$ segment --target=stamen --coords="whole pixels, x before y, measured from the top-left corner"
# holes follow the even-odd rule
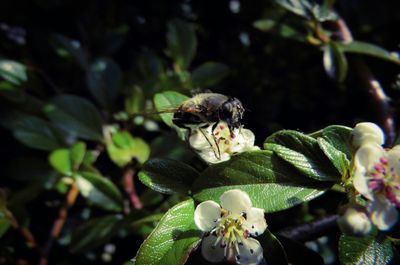
[[[247,220],[247,213],[243,212],[242,212],[241,216],[246,220]]]
[[[379,172],[383,173],[385,171],[383,166],[380,164],[375,164],[374,169]]]
[[[237,255],[240,255],[240,251],[237,243],[235,243],[235,248]]]

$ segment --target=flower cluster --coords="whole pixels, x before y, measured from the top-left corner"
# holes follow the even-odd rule
[[[400,146],[396,146],[390,150],[386,150],[381,146],[384,142],[384,137],[383,133],[379,127],[372,123],[360,123],[354,128],[352,141],[353,146],[357,148],[354,158],[353,184],[355,189],[368,200],[368,204],[367,209],[372,222],[381,230],[386,230],[391,228],[398,220],[398,209],[400,206]]]
[[[259,208],[254,208],[248,194],[238,189],[234,189],[225,192],[220,198],[221,206],[215,202],[210,200],[201,203],[197,206],[194,216],[195,222],[198,228],[205,233],[202,243],[201,250],[203,257],[210,262],[220,262],[225,259],[230,260],[235,260],[237,264],[254,265],[259,264],[263,258],[263,250],[259,242],[250,236],[257,236],[261,234],[266,230],[267,226],[264,216],[264,210]]]
[[[253,150],[258,150],[258,146],[254,146],[255,137],[251,130],[240,128],[236,128],[231,131],[225,122],[222,121],[217,124],[212,124],[205,129],[198,128],[193,131],[189,138],[189,144],[199,155],[202,159],[211,164],[218,163],[229,160],[231,156],[235,154]]]

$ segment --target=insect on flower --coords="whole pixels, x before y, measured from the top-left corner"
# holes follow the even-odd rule
[[[249,151],[259,150],[259,147],[254,145],[255,139],[253,132],[248,129],[240,128],[233,130],[233,137],[225,121],[220,121],[217,126],[211,125],[208,128],[204,129],[205,133],[203,135],[200,130],[194,130],[188,140],[190,145],[198,154],[202,159],[209,163],[219,163],[230,159],[231,156],[238,153]],[[215,150],[219,150],[219,156],[215,155]]]
[[[252,207],[252,203],[248,194],[237,189],[224,192],[220,198],[221,206],[215,202],[210,200],[200,203],[196,208],[194,216],[195,222],[198,228],[205,233],[202,241],[201,250],[203,257],[210,262],[220,262],[226,259],[231,260],[235,260],[237,264],[255,265],[261,262],[263,258],[263,250],[259,242],[250,236],[257,236],[261,234],[266,230],[267,226],[264,216],[264,210],[259,208]]]
[[[240,130],[244,112],[245,110],[240,100],[234,97],[230,97],[222,94],[209,92],[211,93],[199,93],[184,101],[179,105],[172,108],[160,111],[159,113],[173,112],[172,123],[180,128],[189,130],[187,138],[189,140],[194,133],[199,133],[211,148],[216,159],[221,161],[221,151],[218,143],[212,132],[216,129],[220,122],[224,122],[229,130],[231,139],[232,138],[236,137],[238,129]]]

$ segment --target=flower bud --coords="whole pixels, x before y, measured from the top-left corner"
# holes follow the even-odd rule
[[[371,222],[369,218],[366,213],[362,210],[357,209],[353,208],[348,208],[345,212],[338,220],[338,224],[342,232],[349,235],[362,236],[366,235],[370,232],[371,228]]]
[[[384,142],[384,135],[380,127],[373,123],[369,122],[361,122],[363,123],[358,123],[353,130],[352,135],[352,143],[355,148],[359,148],[362,145],[368,143],[375,143],[381,146]]]

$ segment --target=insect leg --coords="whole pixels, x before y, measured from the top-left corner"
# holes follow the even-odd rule
[[[214,147],[210,141],[206,134],[200,126],[199,130],[203,135],[204,136],[211,147],[216,158],[219,159],[221,158],[220,155],[219,147],[217,143],[214,135],[212,135],[214,139],[214,141],[218,149],[218,155],[215,151]]]
[[[218,153],[218,157],[216,156],[217,159],[221,159],[221,153],[218,142],[214,134],[214,131],[217,126],[218,126],[218,122],[216,122],[212,127],[211,132],[214,142],[217,148]]]

